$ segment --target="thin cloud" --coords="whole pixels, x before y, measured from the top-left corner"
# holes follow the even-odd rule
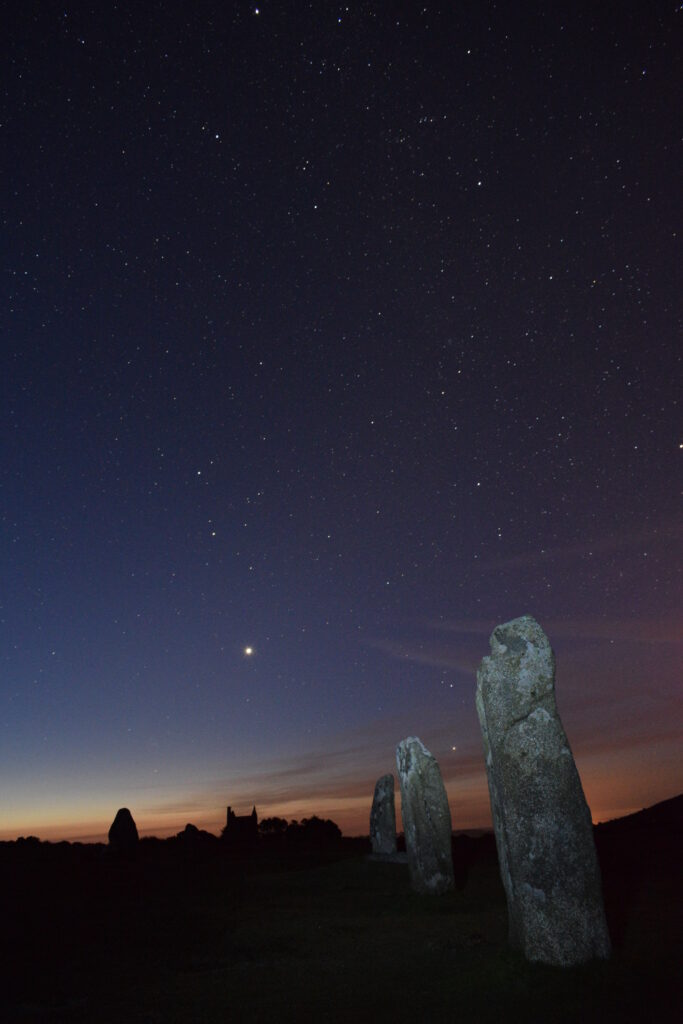
[[[673,750],[680,750],[683,739],[683,726],[657,727],[657,723],[643,723],[634,719],[632,722],[622,724],[618,732],[613,730],[607,738],[603,731],[596,730],[588,734],[584,733],[576,738],[572,745],[575,754],[583,756],[594,755],[605,756],[609,754],[620,753],[652,746],[656,746],[660,751],[670,747]]]
[[[225,806],[229,803],[244,814],[254,805],[283,816],[286,809],[305,807],[309,813],[321,813],[325,807],[350,802],[369,809],[377,777],[388,772],[395,773],[395,745],[407,735],[416,733],[415,727],[407,726],[408,715],[390,715],[344,734],[329,748],[276,759],[252,771],[247,768],[236,775],[228,770],[223,778],[214,777],[183,798],[153,802],[148,798],[145,806],[139,809],[141,817],[175,817],[180,821],[223,817]],[[446,780],[452,778],[461,785],[468,778],[484,771],[484,762],[479,743],[463,738],[454,752],[452,746],[458,738],[457,728],[450,724],[419,732],[422,739],[438,760]]]
[[[379,638],[364,640],[365,645],[383,653],[395,659],[463,673],[471,676],[477,665],[475,658],[461,655],[443,646],[417,642],[413,643]]]
[[[474,637],[486,636],[488,638],[498,623],[494,620],[439,619],[440,620],[424,620],[423,625],[431,630],[455,634],[461,636],[465,636],[470,635]]]
[[[683,613],[675,612],[656,619],[627,618],[606,620],[593,617],[543,620],[541,624],[552,644],[554,638],[604,641],[609,642],[630,643],[683,644]],[[497,624],[492,622],[457,620],[440,620],[427,623],[431,629],[460,636],[475,635],[490,635]]]
[[[544,629],[548,635],[571,639],[625,643],[666,644],[683,644],[683,613],[674,613],[663,618],[651,619],[636,619],[604,620],[591,618],[581,619],[551,620],[544,625]]]
[[[677,522],[666,522],[655,526],[634,531],[620,531],[594,539],[586,539],[574,544],[543,548],[532,552],[524,552],[505,558],[481,563],[481,569],[485,571],[531,567],[553,563],[573,562],[578,558],[602,555],[630,548],[646,549],[683,540],[683,527]]]

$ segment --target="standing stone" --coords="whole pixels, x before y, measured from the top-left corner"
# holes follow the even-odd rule
[[[396,756],[401,792],[403,825],[412,887],[419,893],[439,894],[454,889],[454,879],[451,842],[451,816],[445,789],[437,762],[417,737],[408,737],[397,745]]]
[[[117,812],[114,820],[109,830],[108,837],[110,846],[114,849],[121,852],[130,850],[136,847],[139,839],[137,829],[131,813],[128,808],[121,808]]]
[[[397,853],[395,803],[394,794],[394,776],[389,773],[379,778],[376,784],[370,818],[370,837],[373,854],[392,856]]]
[[[600,873],[595,849],[591,818],[575,763],[557,711],[554,687],[555,665],[553,651],[540,625],[529,615],[495,627],[490,639],[491,655],[483,659],[477,674],[476,705],[482,731],[491,806],[501,875],[507,897],[510,944],[521,948],[528,960],[563,966],[609,956],[610,944],[605,918]]]

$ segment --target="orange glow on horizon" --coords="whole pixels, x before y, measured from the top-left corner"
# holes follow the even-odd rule
[[[141,836],[164,838],[175,835],[191,823],[218,836],[225,824],[226,803],[231,803],[238,814],[248,814],[255,802],[259,818],[279,817],[289,821],[316,816],[333,820],[346,836],[367,836],[375,778],[350,779],[346,796],[343,783],[325,781],[322,770],[318,778],[295,783],[282,799],[267,800],[268,782],[260,778],[253,788],[248,778],[240,779],[240,786],[228,786],[224,804],[220,788],[179,795],[173,802],[146,802],[137,807],[134,799],[111,803],[89,797],[71,804],[42,803],[30,809],[17,806],[3,818],[0,839],[5,841],[31,835],[47,841],[107,842],[109,828],[119,807],[129,807]],[[577,765],[594,824],[622,817],[676,795],[672,781],[679,755],[663,746],[625,749],[591,749],[575,751]],[[483,765],[476,760],[442,763],[454,831],[492,828],[487,782]],[[396,784],[397,827],[401,831],[400,790]]]
[[[344,836],[367,836],[369,832],[370,801],[358,798],[339,799],[328,801],[300,800],[280,805],[265,805],[257,808],[260,820],[270,817],[279,817],[289,821],[311,817],[330,818],[340,827]],[[29,827],[3,828],[0,834],[1,841],[13,840],[23,836],[35,835],[43,841],[60,842],[107,843],[110,823],[99,820],[44,824],[43,828],[34,823]],[[182,831],[188,823],[188,819],[175,817],[170,821],[168,815],[146,815],[137,819],[133,810],[140,837],[169,838]],[[492,829],[489,802],[476,808],[471,806],[467,815],[462,814],[463,808],[455,801],[450,801],[453,831]],[[591,806],[593,824],[612,820],[638,811],[651,804],[621,801],[617,798]],[[198,815],[191,821],[195,826],[218,836],[225,824],[224,815]],[[401,832],[400,796],[397,800],[397,829]]]

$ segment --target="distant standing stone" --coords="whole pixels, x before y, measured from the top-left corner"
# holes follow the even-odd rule
[[[417,737],[409,737],[398,744],[396,756],[401,792],[403,825],[412,886],[419,893],[439,894],[454,889],[451,837],[451,816],[445,789],[437,762]]]
[[[395,803],[394,792],[394,776],[389,772],[378,779],[375,787],[370,819],[370,837],[373,855],[395,855],[397,851]]]
[[[591,818],[575,763],[556,708],[554,683],[555,671],[554,653],[540,625],[529,615],[495,627],[490,639],[491,655],[483,659],[477,674],[476,705],[482,731],[491,806],[501,874],[507,897],[510,943],[520,948],[529,960],[564,966],[610,956],[610,942],[605,919],[600,873],[594,843]]]
[[[137,845],[139,837],[135,823],[130,811],[126,808],[121,808],[117,812],[108,834],[109,843],[111,847],[121,851],[129,850],[133,848]]]

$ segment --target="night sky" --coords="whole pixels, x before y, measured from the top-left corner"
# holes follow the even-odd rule
[[[676,3],[559,3],[175,3],[13,4],[3,24],[0,159],[2,165],[1,582],[0,837],[102,838],[119,806],[129,806],[142,833],[169,834],[191,822],[218,832],[228,803],[240,814],[331,817],[349,834],[366,832],[374,781],[394,766],[395,743],[416,733],[438,758],[457,829],[490,823],[481,741],[474,704],[475,672],[495,624],[528,612],[540,621],[557,653],[557,700],[595,820],[616,816],[676,794],[683,788],[681,689],[681,283],[678,274],[681,13]]]

